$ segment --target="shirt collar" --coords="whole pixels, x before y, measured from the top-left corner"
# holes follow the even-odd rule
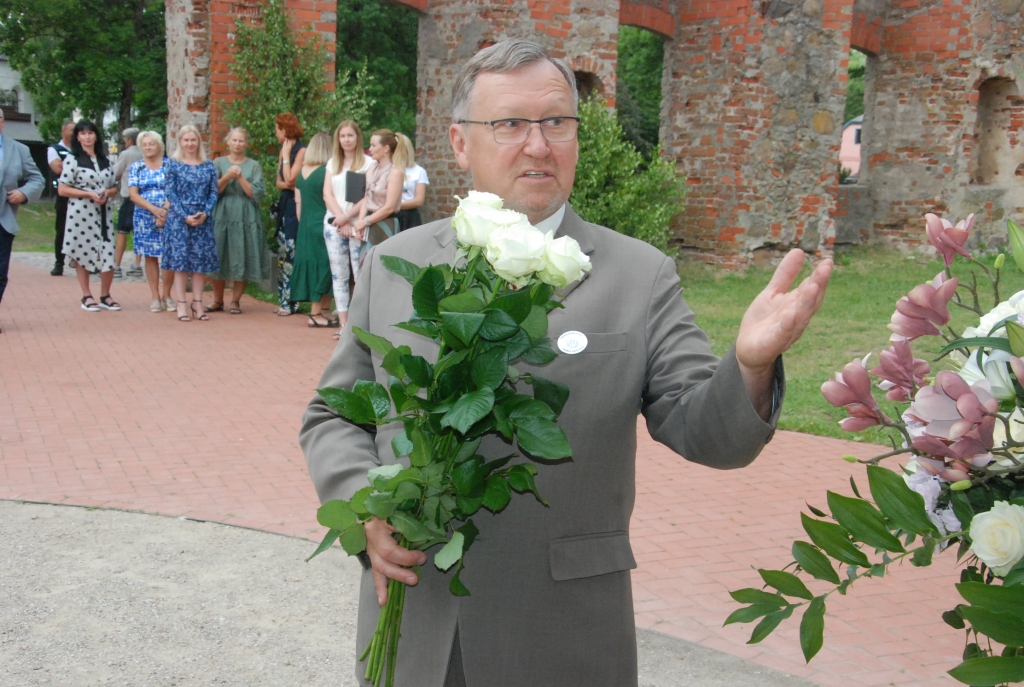
[[[535,225],[538,230],[545,234],[557,231],[563,220],[566,210],[566,204],[564,204],[553,214],[549,217],[539,222]]]

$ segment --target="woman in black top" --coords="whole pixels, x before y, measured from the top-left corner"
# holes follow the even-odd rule
[[[297,304],[291,300],[290,281],[295,252],[295,244],[298,228],[298,221],[294,192],[295,182],[302,167],[305,155],[305,146],[301,140],[304,132],[296,117],[290,113],[282,113],[275,118],[275,132],[278,140],[281,144],[278,173],[276,177],[276,187],[281,190],[279,203],[277,236],[279,277],[278,290],[280,307],[277,311],[278,316],[287,316],[297,312]]]

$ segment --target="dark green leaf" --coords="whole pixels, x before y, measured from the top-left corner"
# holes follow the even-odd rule
[[[936,358],[937,359],[958,348],[972,348],[981,347],[1012,352],[1009,342],[1006,338],[988,336],[986,337],[974,337],[958,339],[950,343],[941,349]]]
[[[554,413],[556,417],[561,413],[563,408],[569,397],[569,389],[566,385],[546,379],[535,374],[530,376],[534,394],[534,398],[547,404]]]
[[[463,292],[445,298],[441,300],[438,306],[441,312],[466,313],[475,313],[483,310],[486,304],[478,296],[471,292]]]
[[[787,600],[780,595],[753,588],[746,588],[730,592],[730,596],[738,603],[775,605],[777,607],[781,607],[788,604]]]
[[[505,340],[517,333],[520,329],[518,325],[509,314],[502,310],[490,309],[485,312],[485,317],[482,324],[479,328],[479,333],[482,338],[487,340],[496,342]],[[513,357],[510,351],[510,358]]]
[[[748,644],[755,644],[760,642],[766,637],[784,620],[791,616],[796,606],[791,605],[782,610],[766,615],[758,625],[754,629]]]
[[[394,325],[395,327],[436,340],[439,335],[439,331],[433,322],[419,318],[413,318],[405,322]]]
[[[432,447],[429,440],[422,430],[417,427],[412,430],[411,439],[414,448],[410,454],[410,460],[412,465],[418,467],[423,467],[429,464],[432,458]]]
[[[507,351],[502,347],[496,347],[475,358],[472,363],[471,372],[472,379],[477,388],[488,388],[493,390],[503,382],[507,374],[508,366]]]
[[[741,608],[731,613],[724,622],[723,626],[735,623],[746,623],[751,622],[779,610],[779,605],[772,603],[770,604],[755,604]]]
[[[818,596],[813,599],[804,613],[800,626],[800,641],[803,654],[808,663],[821,649],[823,642],[825,603],[825,596]]]
[[[423,357],[414,355],[405,355],[401,357],[401,363],[405,370],[408,377],[413,383],[422,388],[429,387],[433,378],[430,364]]]
[[[409,346],[402,345],[394,348],[385,355],[380,366],[392,376],[400,380],[406,376],[404,368],[401,363],[402,356],[411,354],[411,350]]]
[[[348,528],[340,537],[340,542],[343,549],[350,555],[355,555],[366,550],[367,543],[365,533],[365,527],[361,522]]]
[[[965,620],[970,623],[974,630],[1002,644],[1013,646],[1024,646],[1024,620],[1012,613],[995,612],[987,609],[970,606],[960,606],[960,613]]]
[[[502,345],[507,349],[510,362],[520,358],[521,354],[532,346],[532,342],[528,334],[524,330],[518,329],[515,334],[501,342],[491,345]]]
[[[403,456],[407,456],[411,454],[415,447],[413,442],[409,438],[406,432],[402,431],[393,438],[391,444],[396,457]]]
[[[456,496],[456,502],[460,519],[470,516],[478,511],[482,504],[482,496],[478,497]]]
[[[553,410],[547,404],[525,395],[519,394],[504,404],[504,409],[508,414],[509,418],[515,421],[523,420],[527,418],[541,418],[554,421],[556,417]]]
[[[1006,683],[1015,683],[1024,681],[1024,657],[986,657],[969,659],[947,672],[953,677],[962,683],[977,687],[992,687]]]
[[[335,529],[330,529],[312,555],[305,560],[305,562],[309,562],[313,558],[327,550],[328,550],[339,537],[341,533]]]
[[[481,328],[486,316],[480,313],[457,313],[443,312],[440,316],[444,327],[444,331],[454,334],[463,344],[468,345],[472,343],[473,338]]]
[[[1011,248],[1011,254],[1019,269],[1024,273],[1024,230],[1012,220],[1008,218],[1007,221],[1008,237]]]
[[[551,298],[554,293],[554,288],[548,284],[540,283],[536,283],[530,291],[532,302],[535,305],[544,306]]]
[[[500,475],[492,475],[487,478],[482,505],[493,512],[497,513],[504,509],[508,504],[511,498],[511,490],[509,484],[508,479]]]
[[[548,322],[547,313],[541,306],[533,306],[529,315],[520,325],[532,339],[537,340],[541,339],[546,336],[548,328]]]
[[[455,596],[469,596],[470,592],[466,586],[461,581],[460,574],[464,567],[462,561],[460,561],[459,567],[454,574],[450,583],[450,593]]]
[[[454,461],[457,464],[465,461],[474,455],[481,442],[481,439],[478,438],[461,443],[457,452]]]
[[[922,540],[922,544],[919,548],[915,549],[911,558],[911,564],[917,567],[925,567],[931,564],[937,542],[933,539],[926,537]]]
[[[849,540],[847,531],[837,524],[816,520],[801,513],[801,522],[813,543],[833,558],[842,562],[864,567],[869,567],[870,563],[864,553]]]
[[[420,274],[421,268],[408,260],[395,256],[389,256],[385,255],[380,257],[380,262],[388,271],[400,276],[407,280],[411,284],[415,284],[417,278]]]
[[[356,337],[367,346],[371,350],[383,356],[395,348],[387,339],[373,334],[354,325],[352,330]]]
[[[353,392],[336,388],[324,388],[316,390],[327,404],[331,408],[341,416],[358,425],[367,424],[376,418],[373,407],[367,399]]]
[[[855,541],[862,542],[870,546],[892,552],[903,552],[904,550],[898,539],[886,527],[882,513],[871,504],[861,499],[847,497],[828,491],[827,496],[828,504],[833,516],[853,537]]]
[[[364,502],[364,506],[369,513],[380,519],[386,519],[392,515],[395,511],[397,504],[388,494],[383,494],[375,493],[367,496]]]
[[[850,482],[851,488],[854,494],[858,498],[863,498],[859,491],[855,481],[852,475],[850,477]]]
[[[810,505],[809,503],[804,503],[807,507],[815,516],[820,517],[827,517],[827,514],[823,511],[815,507]]]
[[[553,421],[536,417],[530,417],[514,421],[517,429],[516,438],[520,447],[532,457],[542,460],[556,460],[569,457],[573,455],[567,438],[561,428]]]
[[[538,365],[545,365],[556,359],[558,354],[550,346],[546,338],[536,342],[529,348],[522,353],[520,357],[525,361],[531,364]]]
[[[357,522],[357,516],[353,511],[349,502],[342,500],[332,500],[323,504],[317,511],[317,519],[318,523],[325,527],[338,530],[343,531]]]
[[[787,595],[810,600],[815,597],[807,588],[799,578],[792,574],[784,571],[760,569],[758,571],[765,583],[770,586]]]
[[[521,290],[494,300],[488,307],[502,310],[509,314],[513,321],[518,324],[521,323],[530,315],[533,304],[531,300],[531,295],[529,290]]]
[[[484,492],[486,473],[484,469],[484,459],[478,455],[470,459],[454,466],[451,472],[451,479],[457,495],[473,498],[483,497]]]
[[[465,539],[463,551],[467,552],[479,534],[479,530],[471,520],[467,520],[461,527],[455,529],[464,535]]]
[[[494,392],[487,387],[464,395],[456,402],[452,409],[445,414],[441,422],[442,427],[451,427],[462,433],[466,433],[471,426],[486,416],[492,409],[494,402]]]
[[[389,413],[391,409],[391,400],[385,387],[379,383],[366,380],[357,380],[352,391],[367,400],[371,406],[376,419],[381,420],[385,418]]]
[[[394,407],[400,413],[406,412],[406,406],[410,404],[410,397],[403,384],[400,380],[393,377],[390,380],[389,388]],[[417,404],[417,401],[412,402]]]
[[[421,272],[413,285],[412,298],[414,308],[417,316],[427,319],[437,319],[439,315],[438,305],[443,296],[446,287],[444,273],[437,267],[431,266]]]
[[[968,582],[955,585],[962,597],[973,606],[995,611],[1012,613],[1024,618],[1024,586],[1019,585],[1007,586],[989,585],[982,582]]]
[[[895,472],[879,466],[868,466],[867,470],[870,488],[873,498],[878,507],[894,526],[905,531],[920,534],[938,534],[926,513],[923,497],[909,488],[903,478]]]
[[[439,360],[434,366],[434,373],[435,377],[439,376],[445,371],[463,361],[469,354],[469,350],[462,350],[449,353]]]
[[[410,542],[421,542],[426,541],[434,537],[433,533],[428,529],[421,522],[402,512],[396,512],[390,516],[389,523]]]
[[[966,494],[962,492],[951,492],[950,503],[957,518],[961,524],[961,529],[966,532],[969,531],[970,525],[975,513],[972,505]]]
[[[809,543],[801,541],[795,541],[792,547],[793,557],[803,570],[817,579],[830,582],[836,584],[840,584],[840,578],[828,558],[818,549]]]
[[[547,505],[547,501],[542,498],[537,490],[534,479],[536,469],[529,465],[521,464],[510,468],[508,477],[511,488],[519,493],[533,493],[542,504]]]
[[[962,617],[957,610],[951,610],[943,613],[941,617],[946,624],[956,629],[961,630],[965,628],[965,623]]]

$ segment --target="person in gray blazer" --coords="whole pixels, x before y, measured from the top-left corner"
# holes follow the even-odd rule
[[[8,280],[9,265],[15,235],[20,231],[15,215],[20,205],[39,199],[45,182],[43,177],[32,159],[29,149],[23,144],[3,135],[5,120],[0,110],[0,303],[2,301]]]
[[[362,575],[357,646],[363,649],[372,635],[389,577],[411,584],[405,605],[395,684],[422,687],[628,687],[637,685],[636,641],[629,570],[636,567],[628,535],[635,494],[636,420],[642,414],[653,437],[689,460],[717,468],[739,468],[751,462],[774,434],[784,388],[781,355],[797,340],[822,302],[832,263],[825,259],[799,287],[789,290],[805,258],[798,249],[785,256],[770,284],[747,309],[734,346],[722,359],[716,358],[681,294],[675,261],[647,244],[580,219],[568,204],[578,157],[575,80],[570,67],[529,41],[502,41],[470,58],[454,84],[450,141],[458,164],[471,172],[473,189],[497,194],[540,229],[575,238],[594,266],[584,278],[562,289],[565,307],[549,313],[549,337],[556,342],[562,333],[575,332],[577,346],[542,368],[520,367],[568,385],[571,394],[559,420],[573,448],[572,461],[542,468],[535,480],[549,507],[533,499],[514,499],[499,516],[474,515],[480,532],[462,577],[472,596],[451,596],[448,576],[427,563],[427,555],[398,547],[384,521],[367,523],[369,569]],[[399,233],[369,252],[355,290],[348,322],[433,359],[432,342],[392,326],[411,314],[411,285],[380,266],[381,255],[399,256],[421,265],[452,262],[456,248],[449,218]],[[317,395],[307,408],[299,438],[320,500],[347,499],[367,483],[368,469],[397,462],[390,441],[399,428],[391,424],[372,433],[341,418]],[[378,358],[351,334],[351,326],[344,330],[319,386],[350,388],[359,378],[387,383]],[[497,437],[489,437],[478,451],[490,459],[505,455],[509,448]],[[418,577],[409,567],[423,565]]]

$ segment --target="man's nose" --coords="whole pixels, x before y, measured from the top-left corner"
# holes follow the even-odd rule
[[[546,158],[550,151],[550,146],[544,135],[539,123],[534,122],[530,124],[530,130],[526,141],[524,145],[524,152],[532,157],[539,158]]]

